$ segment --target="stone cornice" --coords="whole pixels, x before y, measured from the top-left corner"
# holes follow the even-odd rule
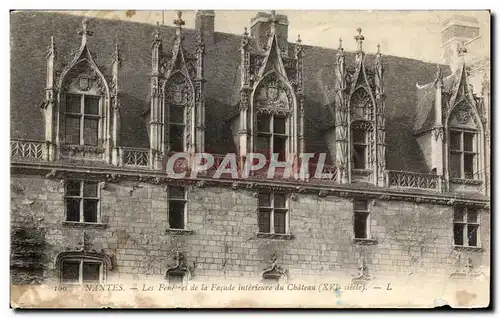
[[[93,175],[96,180],[100,180],[106,183],[117,183],[123,181],[132,181],[163,185],[172,184],[187,185],[201,187],[211,187],[215,186],[228,187],[237,190],[257,191],[262,190],[279,191],[297,194],[313,194],[322,197],[331,196],[374,199],[390,201],[403,201],[454,206],[458,205],[465,206],[472,206],[485,209],[490,209],[490,200],[488,199],[462,197],[454,192],[439,193],[417,189],[405,189],[405,191],[399,191],[395,189],[370,187],[370,188],[358,187],[354,184],[344,185],[323,183],[319,184],[307,183],[299,181],[283,181],[260,179],[242,179],[238,180],[224,179],[216,179],[201,176],[195,179],[178,179],[168,178],[164,171],[144,170],[112,166],[67,166],[56,163],[23,162],[11,161],[11,175],[20,174],[36,174],[57,180],[63,179],[68,175]]]

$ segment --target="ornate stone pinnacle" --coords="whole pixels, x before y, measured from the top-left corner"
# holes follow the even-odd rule
[[[380,51],[380,44],[377,44],[377,54],[381,54]]]
[[[160,26],[158,21],[157,21],[154,33],[153,34],[154,40],[160,40],[161,37],[160,32]]]
[[[339,38],[339,49],[342,49],[342,38]]]
[[[362,52],[362,44],[364,40],[365,39],[363,35],[361,34],[362,30],[359,26],[357,29],[358,35],[357,35],[353,38],[356,40],[357,44],[357,48],[358,52]]]
[[[299,45],[303,42],[302,41],[299,33],[298,36],[296,43],[297,41],[297,45],[298,43]]]
[[[247,27],[244,27],[244,31],[243,35],[246,37],[248,37],[249,34],[248,31]]]
[[[178,26],[179,29],[182,29],[182,25],[183,26],[185,25],[185,21],[183,20],[182,19],[182,11],[177,11],[177,19],[175,19],[173,23],[177,26]]]

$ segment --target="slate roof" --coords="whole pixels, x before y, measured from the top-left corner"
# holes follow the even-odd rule
[[[82,17],[49,12],[26,11],[11,13],[11,138],[43,140],[43,116],[39,106],[44,98],[46,67],[46,54],[50,36],[54,36],[57,53],[56,61],[59,72],[70,61],[80,44],[81,38],[76,32],[81,26]],[[96,62],[107,77],[111,78],[111,62],[115,43],[118,38],[122,61],[120,72],[122,123],[120,137],[120,146],[149,147],[146,124],[142,115],[145,108],[149,107],[149,76],[151,69],[151,50],[152,36],[155,26],[150,24],[116,20],[92,19],[88,26],[95,34],[87,40]],[[386,104],[386,138],[387,148],[386,157],[388,169],[422,172],[429,172],[419,147],[413,134],[415,121],[423,121],[417,112],[428,112],[429,101],[418,107],[415,83],[427,83],[433,79],[436,65],[412,59],[384,55]],[[235,150],[227,119],[238,112],[235,106],[240,60],[240,35],[216,32],[205,38],[206,52],[205,66],[206,92],[206,150],[218,153],[224,153]],[[323,131],[333,126],[333,103],[334,71],[336,50],[320,47],[304,46],[304,79],[306,118],[305,116],[306,152],[327,152]],[[160,26],[164,51],[171,52],[175,31],[175,27]],[[184,45],[188,52],[194,52],[195,31],[186,29]],[[367,54],[365,60],[366,67],[372,67],[375,54]],[[354,53],[346,52],[346,65],[354,65]],[[293,44],[289,44],[289,49],[293,51]]]
[[[436,90],[435,88],[434,81],[421,86],[417,84],[416,95],[417,97],[416,114],[415,120],[413,128],[416,134],[430,130],[433,126],[435,121],[435,94]],[[443,78],[443,85],[442,92],[450,92],[458,79],[459,74],[455,73]],[[444,98],[441,102],[445,103],[447,102]]]

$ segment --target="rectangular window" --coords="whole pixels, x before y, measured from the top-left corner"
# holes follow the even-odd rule
[[[73,180],[66,180],[65,198],[66,206],[66,221],[77,222],[97,223],[99,219],[99,191],[98,182],[93,181]]]
[[[170,150],[174,152],[183,152],[184,150],[185,121],[184,106],[170,105],[169,112],[169,130],[170,146]]]
[[[74,144],[96,146],[98,145],[100,114],[100,96],[66,94],[66,100],[65,133],[65,142],[69,144]]]
[[[287,195],[280,193],[260,193],[258,200],[259,211],[258,212],[258,217],[259,233],[267,233],[288,234],[288,223],[289,213]]]
[[[181,187],[169,187],[168,190],[169,219],[169,227],[172,229],[185,229],[185,219],[186,199],[185,188]]]
[[[366,156],[367,149],[366,134],[365,130],[361,129],[352,129],[352,160],[354,169],[366,169]]]
[[[288,139],[286,124],[286,118],[274,115],[264,114],[257,114],[257,138],[255,147],[257,152],[268,154],[270,159],[272,154],[278,154],[278,161],[286,161],[286,146]]]
[[[62,262],[61,275],[61,283],[71,284],[94,283],[98,283],[102,282],[103,278],[103,266],[102,262],[94,261],[90,261],[84,259],[80,260],[66,260]]]
[[[355,200],[353,204],[354,212],[354,237],[362,239],[370,239],[370,223],[369,225],[370,218],[370,214],[368,205],[368,201],[364,200]]]
[[[476,162],[476,155],[477,155],[475,143],[475,133],[466,131],[450,130],[450,155],[449,164],[450,176],[453,178],[472,179],[476,178],[475,174],[477,173]]]
[[[477,211],[473,209],[464,207],[458,207],[454,209],[453,229],[454,241],[454,245],[461,246],[479,247],[479,236],[478,232],[480,223],[479,222],[479,216]]]

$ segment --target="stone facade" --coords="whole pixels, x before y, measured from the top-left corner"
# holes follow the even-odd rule
[[[296,193],[290,200],[290,237],[285,239],[258,236],[256,191],[219,186],[200,187],[195,185],[188,186],[187,230],[184,234],[168,230],[168,211],[166,186],[134,181],[101,184],[101,224],[71,224],[65,221],[64,182],[34,175],[12,175],[12,228],[30,227],[34,223],[45,232],[45,256],[43,278],[59,280],[54,261],[58,253],[79,247],[83,231],[87,234],[93,249],[105,251],[114,257],[114,269],[107,274],[107,283],[126,279],[144,279],[163,280],[167,269],[173,262],[177,252],[183,253],[198,280],[242,278],[260,282],[262,271],[269,265],[272,254],[276,253],[281,266],[289,271],[289,279],[316,279],[322,276],[349,276],[356,273],[361,258],[377,276],[404,276],[411,274],[447,276],[463,268],[463,261],[470,257],[476,267],[488,266],[490,246],[489,229],[490,216],[488,209],[480,212],[481,224],[480,228],[481,248],[462,249],[453,247],[453,206],[445,203],[439,204],[373,199],[370,207],[372,242],[354,241],[353,236],[353,208],[352,197]]]
[[[486,147],[489,99],[477,96],[469,84],[464,58],[458,72],[444,78],[438,66],[434,81],[422,86],[413,87],[418,71],[431,69],[426,63],[381,56],[380,47],[371,62],[363,50],[362,29],[356,35],[357,52],[344,52],[341,40],[336,51],[302,45],[300,38],[293,45],[286,40],[288,21],[286,16],[261,13],[252,22],[252,36],[246,29],[241,37],[214,32],[215,12],[198,13],[197,32],[185,31],[181,13],[175,21],[175,28],[127,24],[127,36],[139,35],[133,45],[102,37],[93,42],[88,22],[82,23],[80,48],[71,56],[77,46],[52,36],[47,54],[32,61],[41,68],[35,77],[24,76],[23,36],[13,36],[13,118],[22,119],[14,125],[11,143],[11,276],[13,284],[58,284],[70,281],[81,283],[89,277],[101,284],[148,281],[167,282],[246,281],[256,283],[277,279],[281,282],[320,281],[331,277],[362,285],[368,281],[395,278],[400,284],[421,278],[432,279],[435,285],[459,277],[469,282],[490,277],[490,237],[489,158]],[[258,150],[261,135],[269,136],[278,131],[270,138],[286,138],[280,149],[286,162],[295,165],[303,153],[328,154],[327,170],[333,175],[325,181],[309,175],[284,180],[258,178],[211,178],[211,173],[174,180],[166,167],[174,143],[191,156],[205,151],[216,154],[217,165],[226,152],[236,153],[241,164],[248,154]],[[474,123],[464,129],[460,148],[448,149],[448,129],[457,128],[440,121],[444,110],[456,114],[441,104],[442,97],[462,105],[458,114]],[[12,32],[22,34],[28,24],[40,25],[35,32],[45,32],[53,14],[14,15]],[[462,150],[462,176],[449,178],[447,155]],[[184,188],[182,218],[173,220],[176,197],[169,191],[176,186]],[[22,111],[27,99],[40,97],[41,116]],[[64,122],[87,116],[99,124],[92,129],[82,118],[73,134],[63,132],[76,128]],[[88,94],[100,99],[96,111],[86,114]],[[465,174],[464,161],[473,154],[472,175]],[[469,131],[475,131],[473,148],[464,150]],[[25,78],[32,78],[32,89],[20,94]],[[259,118],[267,117],[269,131],[261,131]],[[75,25],[76,17],[58,16],[64,23]],[[121,26],[102,20],[99,25],[119,30]],[[61,268],[66,262],[78,270],[68,274]],[[284,205],[274,206],[276,195],[284,195]],[[262,231],[261,219],[269,218],[269,231]],[[262,205],[261,194],[270,193],[269,205]],[[326,95],[327,105],[317,106],[321,94]],[[65,103],[73,95],[79,95],[77,104]],[[193,169],[193,163],[186,160],[182,169]],[[87,144],[87,130],[93,133],[92,144]],[[221,54],[227,54],[227,61],[219,66]],[[99,55],[110,59],[104,68]],[[412,87],[399,87],[410,78]],[[80,212],[75,222],[72,209]],[[143,39],[150,30],[154,38]],[[86,181],[97,187],[87,189]],[[284,225],[277,230],[274,222]],[[331,60],[327,68],[322,63]]]

